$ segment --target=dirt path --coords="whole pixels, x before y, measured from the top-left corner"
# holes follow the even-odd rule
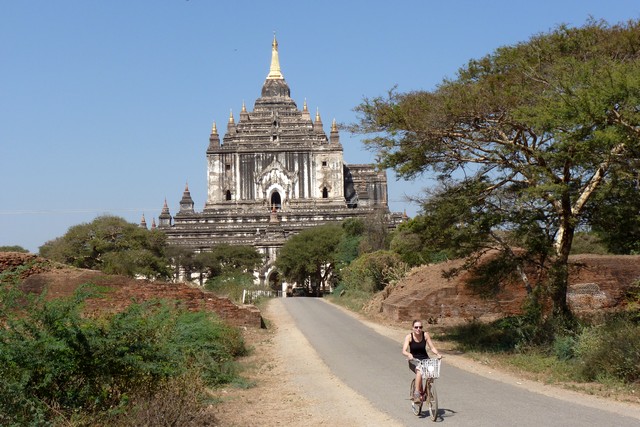
[[[399,425],[335,377],[318,357],[298,330],[280,300],[274,299],[267,304],[264,315],[268,325],[268,330],[245,330],[247,344],[253,348],[252,354],[241,361],[248,368],[244,375],[256,384],[247,388],[230,387],[219,391],[216,396],[222,401],[216,408],[216,417],[222,426],[244,426],[248,425],[273,426],[293,425],[320,426],[340,425],[359,426],[381,425],[390,426]],[[495,370],[490,367],[454,354],[445,350],[447,363],[469,371],[560,399],[597,408],[607,408],[621,414],[640,419],[640,406],[602,399],[527,380]],[[400,343],[406,331],[398,326],[375,323],[347,311],[351,315],[358,317],[379,333],[395,340]]]

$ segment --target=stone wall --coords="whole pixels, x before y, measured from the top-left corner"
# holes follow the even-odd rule
[[[502,283],[499,290],[491,296],[482,296],[473,287],[466,285],[472,275],[467,272],[450,279],[443,278],[443,272],[462,265],[462,261],[457,260],[445,263],[415,268],[397,284],[387,291],[388,295],[380,304],[380,311],[384,317],[396,322],[407,322],[413,319],[421,319],[428,323],[446,326],[466,323],[472,321],[489,322],[507,316],[521,314],[526,292],[521,281],[513,280]],[[580,255],[571,257],[569,287],[567,294],[568,303],[572,311],[580,317],[592,317],[624,308],[626,292],[640,279],[640,256],[617,256]]]
[[[27,292],[39,294],[46,291],[46,297],[50,299],[71,296],[80,285],[90,283],[108,290],[100,297],[87,300],[86,309],[88,314],[102,312],[116,312],[125,308],[134,301],[141,302],[153,299],[164,299],[173,300],[190,310],[205,310],[214,312],[230,325],[259,328],[264,326],[260,311],[255,305],[237,305],[227,298],[221,297],[183,283],[170,283],[131,279],[127,277],[106,275],[98,271],[72,268],[29,254],[10,252],[0,252],[0,273],[11,270],[20,271],[21,289]]]

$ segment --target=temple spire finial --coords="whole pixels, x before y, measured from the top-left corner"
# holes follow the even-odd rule
[[[284,79],[284,78],[281,72],[280,67],[278,52],[278,44],[274,30],[274,36],[272,44],[272,56],[269,75],[268,73],[267,79]]]

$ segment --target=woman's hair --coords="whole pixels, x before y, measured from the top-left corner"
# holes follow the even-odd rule
[[[412,326],[414,326],[416,322],[422,322],[422,321],[418,319],[414,319],[412,322]]]

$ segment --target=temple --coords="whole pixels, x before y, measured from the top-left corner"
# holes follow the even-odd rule
[[[169,244],[187,247],[197,252],[204,251],[219,244],[246,245],[255,247],[264,257],[264,264],[256,275],[256,280],[276,290],[281,290],[282,280],[273,266],[279,250],[288,238],[306,228],[330,222],[339,222],[349,218],[364,218],[373,214],[384,214],[391,228],[401,220],[403,215],[389,213],[386,173],[369,164],[345,164],[337,125],[333,119],[328,137],[318,110],[313,119],[305,101],[301,110],[290,96],[290,89],[281,72],[277,41],[274,35],[270,68],[261,92],[250,112],[243,103],[237,122],[233,114],[229,115],[226,132],[221,138],[214,121],[206,151],[208,188],[206,201],[201,212],[194,211],[194,203],[187,185],[180,201],[178,212],[172,217],[166,199],[156,227],[167,234]]]

